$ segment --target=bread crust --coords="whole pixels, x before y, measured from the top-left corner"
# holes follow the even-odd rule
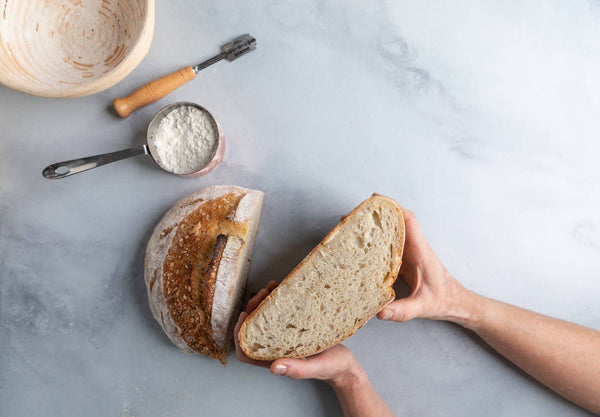
[[[405,240],[405,227],[404,218],[400,207],[396,201],[388,197],[380,196],[372,196],[364,201],[347,215],[339,224],[335,226],[317,246],[311,250],[308,255],[285,277],[281,284],[289,280],[293,277],[297,270],[306,263],[310,261],[311,257],[321,249],[331,238],[337,234],[341,226],[345,224],[353,214],[359,211],[375,199],[393,204],[396,209],[401,221],[401,234],[400,251],[397,264],[391,274],[391,278],[389,281],[389,295],[387,301],[380,306],[380,310],[395,299],[395,293],[393,289],[393,285],[398,276],[401,265]],[[262,308],[271,298],[275,297],[281,286],[280,285],[271,292],[244,321],[241,326],[238,335],[239,345],[245,355],[253,359],[260,360],[274,360],[274,358],[258,355],[249,349],[250,341],[244,338],[247,326],[251,319],[261,313]],[[316,354],[338,344],[351,336],[376,314],[375,313],[359,324],[352,330],[337,339],[331,344],[324,346],[320,349],[313,352],[308,356]],[[284,357],[297,358],[302,356],[296,356],[293,355]]]
[[[146,248],[145,265],[145,281],[147,288],[150,307],[153,315],[173,343],[184,352],[193,353],[202,353],[220,360],[225,364],[229,351],[228,346],[231,335],[226,333],[230,328],[227,323],[221,323],[241,302],[242,295],[238,288],[244,288],[249,265],[252,245],[260,217],[263,196],[262,192],[235,186],[216,185],[205,189],[179,200],[164,216],[155,228]],[[189,217],[204,204],[232,194],[239,198],[238,204],[229,216],[230,223],[239,226],[239,230],[227,230],[228,235],[219,233],[215,244],[206,255],[209,260],[205,270],[201,274],[199,282],[201,299],[197,300],[197,304],[204,313],[206,320],[198,326],[198,331],[202,333],[202,345],[195,349],[182,337],[182,330],[177,324],[169,307],[173,301],[173,295],[168,295],[165,288],[167,261],[170,250],[174,248],[180,227]],[[233,291],[236,287],[238,301],[235,297],[222,300],[222,280],[227,280],[228,290]],[[199,224],[195,227],[206,227],[211,223],[209,219],[203,221],[207,224]],[[212,320],[218,303],[218,320]],[[242,259],[239,255],[243,252],[247,259]],[[194,248],[188,248],[192,253]]]

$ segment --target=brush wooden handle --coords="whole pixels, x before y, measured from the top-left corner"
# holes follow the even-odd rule
[[[113,101],[114,108],[122,118],[126,118],[134,111],[139,108],[154,102],[163,97],[187,82],[193,79],[196,75],[191,66],[189,66],[157,79],[141,87],[128,96],[123,98],[118,98]]]

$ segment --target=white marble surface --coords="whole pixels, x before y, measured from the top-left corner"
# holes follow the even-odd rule
[[[417,213],[428,239],[448,267],[466,286],[489,296],[600,329],[600,168],[600,5],[599,1],[445,2],[217,1],[213,2],[157,0],[156,32],[151,51],[137,70],[114,88],[89,98],[65,100],[42,99],[0,88],[0,416],[266,416],[341,416],[333,391],[319,382],[286,380],[232,359],[227,367],[203,357],[182,354],[171,345],[149,313],[142,276],[143,251],[154,224],[178,198],[211,184],[230,183],[265,190],[266,198],[250,279],[250,291],[255,291],[271,279],[281,279],[336,222],[336,218],[374,191],[391,195]],[[551,393],[495,354],[469,333],[446,323],[416,320],[402,325],[373,321],[346,342],[367,370],[376,388],[399,416],[584,416],[588,413]],[[143,141],[146,124],[161,106],[180,100],[195,101],[212,111],[223,127],[229,143],[225,161],[211,176],[189,180],[161,172],[146,158],[125,161],[59,181],[42,179],[41,168],[52,162],[124,148]],[[202,72],[192,83],[123,121],[106,111],[112,100],[155,77],[210,56],[223,41],[245,31],[257,36],[258,50],[234,63],[220,63]]]

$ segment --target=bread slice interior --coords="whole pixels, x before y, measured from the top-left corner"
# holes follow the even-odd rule
[[[366,200],[348,215],[288,276],[259,306],[242,325],[239,335],[240,345],[246,355],[254,359],[271,360],[283,357],[303,357],[315,354],[349,337],[394,298],[393,284],[399,271],[404,243],[404,223],[401,210],[394,201],[385,197],[375,196]]]

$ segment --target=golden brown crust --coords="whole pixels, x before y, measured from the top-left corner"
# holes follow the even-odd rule
[[[227,218],[238,206],[241,195],[230,193],[218,198],[205,202],[181,221],[164,263],[163,270],[164,279],[163,283],[167,306],[181,337],[192,350],[221,360],[221,351],[213,339],[210,318],[213,294],[218,264],[215,260],[222,252],[218,246],[223,244],[223,238],[219,241],[218,236],[227,233],[242,235],[244,225],[236,224]],[[214,272],[211,278],[207,273]]]
[[[402,236],[402,241],[400,247],[400,260],[396,269],[392,274],[392,278],[389,281],[389,287],[390,295],[386,303],[380,305],[380,310],[395,298],[395,293],[393,289],[393,285],[397,278],[401,267],[405,238],[405,227],[404,218],[400,207],[396,201],[390,198],[382,196],[373,196],[364,201],[347,215],[339,224],[335,226],[317,246],[311,250],[307,256],[283,279],[282,283],[290,279],[300,267],[310,260],[311,256],[321,248],[337,231],[341,226],[347,222],[351,215],[358,211],[372,199],[376,198],[385,199],[392,202],[396,208],[401,220]],[[249,314],[240,328],[238,335],[244,334],[248,321],[261,312],[261,307],[277,294],[280,287],[278,286],[258,305],[254,311]],[[321,347],[315,354],[323,351],[337,344],[351,336],[376,314],[375,312],[371,317],[368,318],[355,329],[341,337],[335,342],[327,346]],[[271,359],[258,356],[253,352],[246,348],[243,338],[239,338],[239,342],[240,347],[246,356],[258,360],[273,360]],[[297,356],[282,356],[293,358]]]

